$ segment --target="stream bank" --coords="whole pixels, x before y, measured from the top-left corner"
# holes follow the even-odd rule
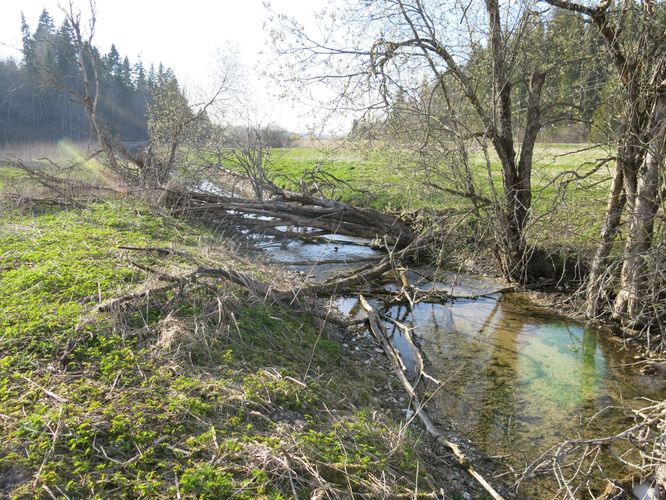
[[[374,224],[387,218],[336,202],[278,189],[271,191],[278,200],[248,202],[239,218],[237,211],[240,199],[196,197],[197,213],[209,213],[219,221],[230,215],[232,222],[266,254],[267,258],[298,274],[299,286],[274,296],[276,301],[311,294],[326,298],[354,325],[366,321],[357,304],[361,294],[369,297],[367,308],[376,312],[400,357],[394,365],[401,364],[414,385],[421,383],[420,392],[442,419],[449,419],[460,433],[486,454],[500,459],[522,483],[523,490],[538,498],[542,487],[552,496],[561,491],[546,480],[531,481],[529,487],[520,470],[542,470],[559,443],[620,433],[632,423],[627,414],[638,409],[642,400],[661,402],[666,396],[663,385],[639,373],[632,352],[619,349],[614,337],[606,330],[583,325],[554,314],[545,313],[526,300],[525,295],[485,279],[459,273],[448,273],[426,265],[408,265],[424,246],[422,237],[413,236],[411,242],[403,240],[402,222]],[[609,477],[624,475],[627,471],[600,456],[599,463],[608,475],[582,477],[585,486],[600,495]],[[359,214],[368,222],[373,239],[353,234]],[[424,382],[424,357],[430,380],[446,381],[434,387]],[[309,205],[319,207],[310,214],[300,207]],[[275,203],[297,203],[288,209]],[[284,214],[298,212],[298,221]],[[339,226],[347,228],[340,234],[334,229]]]
[[[609,435],[622,431],[631,421],[626,414],[626,408],[639,408],[641,397],[661,402],[666,396],[664,384],[659,380],[640,373],[633,352],[624,348],[607,329],[585,326],[534,304],[525,292],[496,293],[501,287],[489,279],[422,266],[412,267],[402,276],[389,272],[373,286],[384,290],[386,297],[371,299],[372,307],[382,314],[408,373],[415,376],[416,354],[412,342],[396,324],[406,325],[421,348],[429,375],[446,382],[441,387],[427,387],[428,408],[438,419],[450,422],[449,429],[466,439],[487,456],[500,460],[520,477],[519,471],[531,464],[550,448],[567,439]],[[268,261],[282,265],[301,279],[301,290],[311,289],[317,282],[353,273],[369,261],[379,261],[386,255],[372,245],[378,241],[320,231],[316,241],[293,237],[294,227],[274,224],[273,229],[291,234],[250,232],[256,247],[265,252]],[[330,307],[354,324],[364,320],[357,295],[330,291]],[[551,481],[522,482],[521,494],[537,498],[557,494],[557,488]],[[402,299],[391,305],[391,298],[405,293],[405,287],[421,299],[415,302]],[[601,462],[610,475],[622,475],[627,472],[609,461]],[[606,486],[600,475],[592,487],[599,495]],[[359,326],[362,337],[368,337],[367,330]],[[414,409],[402,408],[408,416]],[[311,231],[306,225],[300,231]]]
[[[618,433],[631,423],[620,406],[640,407],[640,398],[663,400],[666,395],[664,382],[641,373],[634,357],[611,332],[587,326],[543,310],[522,293],[492,294],[499,286],[489,279],[462,274],[440,272],[435,281],[426,280],[423,276],[432,275],[433,269],[413,269],[410,277],[422,288],[445,290],[456,299],[439,303],[420,302],[413,309],[406,304],[387,305],[381,300],[372,301],[375,308],[390,318],[408,324],[418,342],[430,375],[445,382],[442,387],[430,388],[428,407],[434,416],[450,422],[449,431],[466,439],[486,455],[499,459],[516,470],[527,466],[549,448],[568,438],[602,436]],[[268,245],[265,250],[271,260],[285,264],[307,280],[348,271],[358,257],[367,257],[377,252],[366,247],[356,247],[346,239],[344,246],[334,237],[328,245],[290,242],[286,245]],[[387,320],[386,324],[409,372],[414,371],[415,357],[401,330]],[[356,296],[342,296],[332,299],[332,307],[349,319],[360,319],[364,316]],[[522,493],[537,498],[556,494],[556,489],[548,480],[523,484]],[[288,265],[303,260],[327,262],[321,266]],[[606,462],[610,474],[624,475],[628,472]],[[397,285],[389,280],[383,287],[397,290]],[[596,487],[599,494],[606,486],[601,481]],[[336,265],[330,262],[334,255],[342,262]]]
[[[404,427],[406,401],[401,401],[383,358],[372,341],[328,323],[324,330],[309,302],[289,306],[275,302],[223,277],[195,275],[199,266],[234,269],[236,273],[288,289],[302,282],[248,256],[220,225],[214,228],[172,217],[138,199],[105,197],[76,207],[16,206],[0,213],[0,248],[3,258],[0,268],[0,319],[2,356],[0,360],[0,417],[2,424],[0,451],[0,497],[47,497],[264,498],[386,498],[481,497],[481,491],[457,464],[431,445],[417,426]]]

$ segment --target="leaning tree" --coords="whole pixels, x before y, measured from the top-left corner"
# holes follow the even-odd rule
[[[160,69],[157,80],[150,85],[150,98],[145,110],[148,124],[149,145],[142,151],[137,153],[128,150],[120,139],[120,134],[104,120],[99,111],[100,103],[104,97],[101,72],[102,62],[94,45],[96,22],[96,5],[93,0],[89,0],[89,13],[87,20],[70,0],[67,7],[62,9],[67,23],[71,30],[74,51],[70,56],[77,68],[81,81],[72,90],[59,81],[54,82],[68,92],[71,98],[82,105],[89,119],[93,133],[106,160],[107,167],[127,185],[138,185],[149,188],[160,187],[167,183],[176,171],[177,153],[183,144],[201,132],[208,122],[208,110],[226,89],[228,82],[225,78],[211,97],[198,105],[191,106],[172,71]]]

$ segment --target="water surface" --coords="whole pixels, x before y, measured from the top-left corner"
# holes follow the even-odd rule
[[[459,433],[488,455],[498,457],[517,468],[526,465],[550,447],[568,438],[611,435],[629,426],[631,421],[616,407],[622,405],[641,406],[640,396],[660,401],[666,397],[663,387],[647,384],[648,380],[638,372],[632,357],[612,335],[544,312],[520,294],[492,295],[499,286],[490,280],[462,274],[442,273],[428,267],[410,271],[410,281],[422,289],[444,290],[458,297],[485,296],[477,299],[459,298],[447,303],[418,303],[412,311],[405,305],[384,306],[378,299],[370,302],[381,312],[410,326],[424,356],[429,374],[445,383],[433,393],[427,405],[432,416],[447,416]],[[365,264],[356,262],[359,258],[382,255],[376,250],[353,244],[361,242],[348,238],[337,238],[324,245],[294,242],[266,248],[270,258],[287,264],[296,261],[338,258],[343,262],[321,266],[294,266],[320,279]],[[413,349],[396,326],[386,321],[385,326],[392,335],[410,373],[415,373],[416,361]],[[333,303],[344,316],[363,317],[357,297],[337,297]],[[549,497],[548,482],[540,482],[525,490],[526,497]],[[397,288],[396,283],[386,282],[385,288]],[[616,469],[611,473],[623,473]]]

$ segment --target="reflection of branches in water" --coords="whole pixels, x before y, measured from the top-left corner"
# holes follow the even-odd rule
[[[482,334],[488,329],[495,318],[500,311],[501,307],[501,300],[496,300],[494,305],[491,311],[487,316],[478,331],[478,334]],[[499,316],[504,316],[501,312]]]
[[[651,401],[652,404],[638,410],[629,410],[634,420],[634,425],[617,434],[600,438],[568,440],[550,449],[525,469],[518,478],[515,484],[516,488],[527,478],[537,475],[551,474],[555,476],[559,487],[556,496],[564,498],[578,498],[586,492],[592,496],[592,480],[598,480],[599,475],[606,476],[604,466],[600,463],[602,456],[608,456],[636,473],[639,479],[646,479],[656,472],[658,468],[666,466],[666,401]],[[610,489],[615,490],[623,486],[611,482]],[[666,495],[666,484],[657,486],[662,488],[662,494]]]
[[[479,332],[489,329],[496,316],[495,326],[490,331],[490,339],[486,343],[492,346],[489,358],[483,371],[483,378],[491,383],[482,385],[482,391],[478,396],[482,404],[478,411],[480,417],[475,428],[475,435],[481,437],[485,443],[494,432],[507,432],[508,422],[504,425],[502,417],[508,415],[520,415],[521,405],[518,395],[517,384],[520,379],[518,362],[522,354],[515,347],[527,318],[514,318],[501,312],[501,301],[497,301],[491,312],[484,321]],[[495,366],[502,366],[501,372],[496,371]]]
[[[576,344],[580,342],[580,336],[578,333],[574,333],[569,325],[566,325],[565,328],[568,334],[571,341]]]

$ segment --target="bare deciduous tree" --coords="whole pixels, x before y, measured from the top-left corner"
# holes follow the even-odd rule
[[[228,81],[224,80],[210,98],[200,105],[193,108],[189,103],[173,74],[167,70],[162,81],[157,82],[153,95],[153,102],[149,104],[147,111],[149,126],[149,145],[140,154],[132,154],[120,141],[116,133],[104,124],[98,113],[98,105],[101,95],[99,67],[101,63],[93,44],[96,22],[96,5],[94,0],[89,0],[90,13],[87,25],[82,19],[81,12],[74,7],[74,3],[70,1],[67,9],[63,9],[64,14],[74,33],[74,44],[77,50],[76,62],[83,79],[81,93],[69,90],[73,97],[82,104],[88,116],[98,143],[106,158],[109,168],[127,184],[152,188],[164,185],[174,173],[178,149],[191,137],[201,131],[200,123],[208,121],[207,111],[226,89]]]
[[[271,157],[271,146],[266,136],[270,127],[248,119],[244,126],[234,126],[220,127],[219,132],[215,137],[215,143],[212,148],[216,163],[221,167],[242,171],[252,185],[253,194],[257,200],[262,200],[264,196],[264,187],[268,182],[268,173],[270,169]]]
[[[420,151],[426,151],[423,145],[437,143],[455,151],[468,185],[450,190],[472,200],[477,210],[480,205],[490,205],[496,218],[495,231],[499,261],[505,277],[518,281],[526,279],[530,254],[525,236],[532,207],[532,167],[537,136],[546,122],[544,115],[543,94],[548,72],[554,67],[535,53],[531,35],[541,29],[536,3],[529,0],[504,4],[496,0],[480,2],[427,2],[420,0],[377,0],[356,3],[342,16],[321,16],[329,25],[322,40],[314,40],[297,23],[282,19],[282,31],[274,34],[282,55],[297,55],[296,71],[305,83],[317,82],[340,83],[334,105],[376,112],[399,92],[401,96],[417,93],[425,78],[431,81],[446,109],[446,119],[435,127],[445,138],[435,139],[432,127],[433,120],[432,109],[423,110],[427,125]],[[469,140],[476,140],[484,149],[486,140],[498,158],[501,187],[494,186],[495,164],[488,159],[488,191],[492,198],[480,196],[474,186],[464,151]],[[480,72],[471,62],[482,47],[486,55],[486,67]],[[340,25],[347,25],[351,31],[349,38],[340,38]],[[518,107],[515,96],[525,96]],[[285,45],[285,40],[296,40],[292,45]]]
[[[658,321],[665,311],[658,304],[663,284],[663,265],[654,244],[656,216],[663,202],[663,169],[666,135],[666,25],[663,3],[647,0],[637,2],[622,1],[616,10],[610,0],[604,0],[592,6],[565,0],[544,0],[550,5],[582,14],[591,20],[603,38],[621,84],[624,109],[619,121],[616,169],[608,200],[607,210],[587,289],[587,314],[592,317],[598,316],[612,299],[612,279],[611,254],[614,240],[620,231],[623,212],[628,211],[628,231],[622,263],[619,290],[612,306],[614,316],[631,326],[646,326]]]

